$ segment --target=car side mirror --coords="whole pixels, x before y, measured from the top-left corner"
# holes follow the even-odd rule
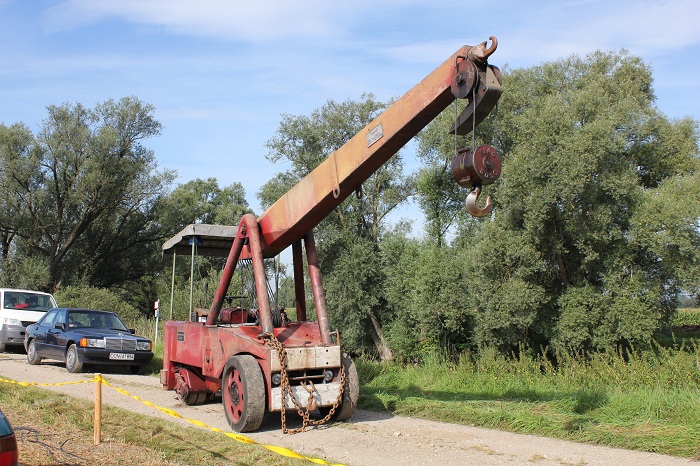
[[[60,322],[55,324],[55,328],[57,328],[63,331],[65,331],[66,327],[66,324],[62,322]]]
[[[129,331],[131,334],[135,334],[135,329],[131,328],[130,327]]]

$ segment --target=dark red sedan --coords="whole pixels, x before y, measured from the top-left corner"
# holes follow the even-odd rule
[[[16,466],[18,463],[18,449],[15,434],[8,420],[2,411],[0,409],[0,466]]]

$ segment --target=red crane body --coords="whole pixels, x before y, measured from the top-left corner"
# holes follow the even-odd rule
[[[323,419],[348,419],[354,412],[358,397],[357,374],[350,358],[342,354],[338,334],[330,331],[312,230],[366,180],[457,98],[466,98],[470,102],[450,132],[466,134],[486,117],[501,95],[501,76],[497,68],[487,64],[487,59],[496,49],[497,41],[491,37],[492,45],[464,46],[387,109],[340,148],[332,153],[316,168],[257,218],[249,214],[242,218],[231,247],[223,273],[205,322],[167,322],[165,332],[164,368],[161,372],[161,381],[166,389],[175,389],[190,404],[202,402],[211,394],[221,392],[226,415],[232,428],[239,431],[257,430],[265,411],[282,411],[283,430],[285,409],[297,409],[305,420],[302,429],[309,423],[308,412],[315,407],[328,414]],[[292,245],[297,317],[297,322],[280,322],[279,310],[270,309],[263,260],[276,255]],[[258,308],[254,320],[251,311],[238,308],[222,309],[236,265],[243,259],[252,259]],[[306,322],[302,241],[306,251],[310,280],[318,322]],[[468,180],[458,180],[462,186],[480,186],[494,181],[494,174],[481,172]]]

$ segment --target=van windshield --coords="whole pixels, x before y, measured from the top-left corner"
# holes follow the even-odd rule
[[[3,307],[6,309],[15,309],[31,311],[38,311],[43,312],[55,306],[48,295],[28,292],[10,291],[6,291],[4,294],[4,298]]]

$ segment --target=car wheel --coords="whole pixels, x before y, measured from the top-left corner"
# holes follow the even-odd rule
[[[79,360],[76,344],[72,344],[69,348],[66,354],[65,362],[67,371],[71,373],[78,373],[82,372],[83,368],[83,364]]]
[[[222,399],[227,420],[232,429],[238,432],[248,432],[257,430],[262,423],[265,412],[265,386],[261,370],[255,359],[249,355],[239,355],[230,357],[225,367],[222,382]]]
[[[28,345],[27,351],[27,355],[28,363],[31,365],[35,365],[40,363],[41,362],[41,358],[37,355],[36,351],[35,342],[34,340],[31,340]]]

